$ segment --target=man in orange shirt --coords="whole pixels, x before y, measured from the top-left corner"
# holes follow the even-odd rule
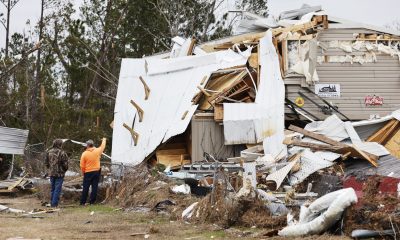
[[[81,156],[80,165],[81,170],[84,177],[83,180],[83,189],[80,204],[85,205],[90,185],[91,187],[91,192],[89,202],[90,204],[94,204],[96,200],[97,194],[98,184],[99,182],[101,169],[100,164],[100,158],[105,148],[106,144],[106,138],[103,138],[100,147],[96,148],[95,149],[93,140],[88,140],[86,143],[86,149]]]

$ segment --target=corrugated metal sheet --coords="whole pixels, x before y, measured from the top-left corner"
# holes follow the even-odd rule
[[[365,160],[360,160],[356,159],[348,161],[345,161],[345,174],[348,175],[362,176],[369,175],[374,175],[389,176],[397,178],[400,178],[400,160],[395,157],[391,155],[386,155],[388,156],[381,157],[377,160],[378,168],[373,166]]]
[[[303,153],[302,154],[300,162],[301,166],[300,170],[291,175],[290,175],[289,179],[290,185],[295,185],[302,182],[305,179],[313,173],[321,169],[323,169],[331,166],[335,163],[320,158],[308,149],[305,149]]]
[[[15,154],[20,155],[24,154],[24,151],[26,144],[29,132],[29,130],[18,129],[14,128],[0,127],[0,153],[7,154]]]
[[[340,84],[341,88],[341,98],[327,98],[326,100],[331,103],[352,120],[368,119],[373,114],[384,116],[395,110],[400,108],[400,68],[400,64],[398,58],[382,54],[377,54],[377,63],[366,63],[362,65],[358,63],[327,63],[317,64],[317,71],[320,79],[319,83],[331,83]],[[327,42],[335,40],[354,40],[353,33],[377,33],[366,29],[358,28],[360,29],[330,29],[322,31],[317,39],[321,42]],[[293,101],[299,96],[298,91],[300,90],[301,78],[296,85],[292,79],[286,83],[287,97]],[[375,95],[385,98],[383,106],[366,106],[363,101],[367,95]],[[322,113],[320,109],[308,100],[306,98],[304,108],[312,113],[322,119],[328,117]],[[340,54],[344,55],[343,51],[339,49],[329,49],[323,52],[319,49],[319,56]],[[322,101],[310,94],[306,94],[317,102],[323,105]],[[361,54],[361,52],[354,51],[349,55],[354,55]],[[292,110],[286,109],[287,114]],[[309,88],[314,91],[313,86]]]
[[[214,121],[214,119],[205,119],[197,118],[195,114],[192,119],[191,124],[191,129],[192,151],[191,156],[192,162],[202,161],[204,152],[209,153],[217,159],[227,159],[225,158],[240,156],[240,152],[246,148],[244,145],[224,145],[224,138],[223,127]]]
[[[281,75],[279,63],[279,59],[272,41],[272,34],[270,30],[260,41],[259,60],[261,66],[260,77],[260,83],[258,87],[255,103],[250,104],[228,103],[224,103],[224,131],[226,144],[249,143],[259,142],[263,141],[263,145],[265,154],[270,154],[274,157],[285,151],[281,150],[285,147],[282,143],[284,138],[284,98],[285,90]]]
[[[240,54],[236,53],[231,50],[215,52],[199,56],[190,56],[168,59],[123,59],[121,69],[114,115],[114,122],[112,152],[112,161],[129,165],[136,165],[140,163],[160,145],[171,137],[180,134],[185,131],[197,106],[192,104],[191,100],[199,91],[197,87],[201,85],[202,79],[218,69],[244,65],[251,51],[250,49]],[[129,131],[125,129],[124,124],[134,129],[139,135],[136,147]],[[140,121],[138,110],[130,104],[132,99],[144,112],[142,121]],[[150,89],[150,94],[146,100],[142,78]]]

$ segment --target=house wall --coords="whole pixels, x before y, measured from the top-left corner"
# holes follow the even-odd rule
[[[224,145],[224,137],[223,126],[215,122],[214,118],[206,118],[202,117],[200,118],[195,115],[192,119],[191,126],[191,145],[192,147],[191,152],[191,156],[192,162],[203,161],[203,152],[209,153],[217,159],[225,159],[231,157],[240,156],[240,151],[245,148],[240,145]]]
[[[373,63],[366,63],[362,65],[358,63],[325,63],[317,64],[317,72],[319,76],[319,83],[336,84],[340,84],[341,94],[341,98],[324,98],[330,103],[338,107],[341,112],[353,120],[366,119],[370,118],[370,115],[376,114],[381,116],[385,116],[395,110],[400,108],[400,65],[399,58],[377,53],[377,62]],[[376,32],[364,29],[328,29],[321,32],[318,37],[318,41],[327,45],[328,41],[339,40],[354,40],[353,33],[376,33]],[[298,92],[301,88],[302,82],[304,87],[305,85],[301,78],[285,78],[286,92],[286,96],[294,102],[296,98],[300,96]],[[365,106],[365,96],[374,94],[384,98],[384,104],[381,106]],[[312,113],[322,119],[326,117],[319,108],[305,98],[304,108]],[[330,48],[325,52],[318,46],[318,56],[333,56],[349,54],[342,50]],[[323,102],[316,97],[311,97],[319,104],[324,105]],[[361,55],[365,53],[355,51],[350,55]],[[314,85],[309,87],[314,93]],[[292,113],[290,109],[286,109],[286,113]],[[312,96],[312,94],[307,94],[307,96]]]

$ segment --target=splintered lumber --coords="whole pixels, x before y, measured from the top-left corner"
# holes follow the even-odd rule
[[[19,179],[13,184],[9,186],[7,190],[10,191],[11,191],[17,186],[24,180],[25,176]]]
[[[256,53],[252,53],[249,58],[248,61],[250,66],[255,69],[258,69],[259,64],[258,61],[258,52]]]
[[[335,152],[339,150],[344,147],[331,145],[321,144],[311,143],[298,140],[289,140],[285,139],[284,144],[289,145],[297,146],[302,147],[309,148],[315,151],[328,151]]]
[[[336,146],[342,146],[346,147],[347,145],[334,140],[327,137],[323,135],[312,132],[301,128],[290,124],[289,129],[302,134],[308,137],[318,140],[322,142]]]
[[[352,145],[351,146],[334,140],[327,137],[323,135],[308,131],[304,129],[297,127],[293,125],[289,125],[289,129],[297,132],[303,134],[303,135],[320,141],[334,146],[339,147],[335,152],[343,154],[348,154],[346,153],[351,152],[350,156],[354,157],[364,159],[370,162],[373,166],[377,167],[377,165],[376,161],[378,160],[378,156],[365,152]]]
[[[376,142],[383,145],[388,141],[390,137],[400,126],[399,121],[395,119],[391,119],[386,125],[380,129],[366,140],[369,142]]]
[[[224,115],[223,105],[221,104],[217,104],[215,105],[214,106],[214,120],[217,122],[223,122],[223,113]]]
[[[400,128],[387,142],[384,146],[385,146],[390,153],[394,156],[398,158],[400,158]]]

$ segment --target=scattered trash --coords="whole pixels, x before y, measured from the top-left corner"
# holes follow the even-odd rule
[[[177,185],[172,187],[171,189],[174,193],[189,194],[190,194],[191,190],[189,185],[185,184],[181,184],[183,185]]]

